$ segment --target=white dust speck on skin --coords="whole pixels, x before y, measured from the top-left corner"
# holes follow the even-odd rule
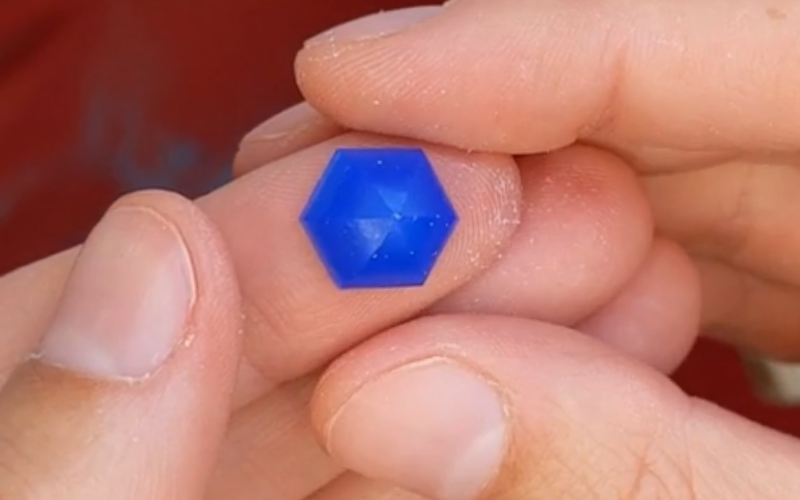
[[[315,53],[313,59],[323,63],[338,59],[341,55],[344,49],[336,43],[330,33],[325,34],[320,37],[324,37],[327,50],[323,51],[318,51],[319,53]]]
[[[193,343],[196,337],[197,336],[193,334],[189,334],[184,337],[182,344],[183,347],[186,348],[190,347]]]
[[[513,212],[509,214],[502,213],[501,211],[497,211],[490,222],[492,226],[518,226],[521,222],[521,217],[518,209],[514,206]]]
[[[442,355],[447,356],[447,355],[452,356],[459,357],[463,355],[465,351],[462,345],[456,343],[450,342],[445,342],[438,344],[438,350]]]

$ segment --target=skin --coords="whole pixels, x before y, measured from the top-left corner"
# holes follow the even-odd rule
[[[327,158],[337,146],[402,145],[402,141],[350,133],[279,159],[194,202],[161,192],[135,194],[118,202],[155,211],[185,234],[199,233],[197,240],[185,238],[190,251],[200,252],[222,240],[214,260],[234,273],[196,274],[199,300],[192,314],[207,314],[202,331],[216,331],[234,345],[244,342],[244,360],[233,387],[218,383],[184,387],[232,400],[225,439],[211,433],[199,440],[220,453],[206,497],[300,499],[349,475],[321,449],[306,416],[320,369],[349,348],[381,330],[425,313],[458,312],[464,301],[492,303],[497,288],[470,291],[464,286],[480,278],[504,287],[521,278],[531,286],[517,290],[526,314],[556,314],[564,323],[585,321],[585,330],[668,372],[682,359],[695,334],[699,309],[697,284],[688,261],[679,248],[663,240],[653,240],[651,220],[643,194],[630,171],[616,157],[581,146],[531,162],[531,175],[522,173],[508,156],[465,153],[432,145],[426,148],[462,217],[459,228],[429,283],[419,289],[369,291],[343,294],[334,289],[296,223],[296,217]],[[30,367],[19,365],[47,333],[80,249],[73,249],[15,271],[0,280],[0,302],[5,323],[4,380],[9,385]],[[139,398],[140,387],[153,391],[169,383],[171,371],[165,367],[147,379],[131,386],[129,381],[96,381],[92,385],[99,394],[120,393],[125,396],[79,406],[68,423],[49,413],[36,419],[45,398],[75,402],[74,391],[84,391],[84,378],[46,366],[54,383],[49,392],[7,407],[10,419],[44,420],[68,437],[81,415],[126,408]],[[670,301],[650,314],[639,314],[626,305],[629,288],[651,297],[678,296],[686,300]],[[147,420],[123,418],[109,439],[129,440],[127,429],[151,421],[155,412],[173,408],[149,409]],[[528,252],[550,262],[546,268],[530,263],[503,265],[497,256]],[[61,470],[69,457],[62,464],[52,463],[19,476],[24,483],[50,485],[44,470]],[[64,467],[60,481],[82,495],[85,475]],[[602,283],[594,279],[583,287],[584,269],[599,259],[605,263]],[[238,306],[223,307],[214,299],[222,288],[239,290]],[[568,240],[570,227],[586,227],[598,232],[581,244]],[[623,320],[634,336],[619,335],[618,307],[631,311]],[[131,483],[146,482],[150,474],[163,474],[156,466],[128,479]],[[61,445],[36,443],[36,456]],[[86,419],[85,436],[96,432],[96,419]],[[186,407],[180,416],[196,419],[196,408]],[[550,308],[558,296],[570,298],[555,311]],[[552,224],[537,224],[537,215],[546,213]],[[598,257],[597,238],[610,240]],[[544,191],[535,179],[553,179]],[[179,350],[181,354],[201,348],[194,343]],[[174,216],[170,210],[193,214],[193,218]],[[9,449],[26,448],[10,438]],[[106,447],[96,451],[110,461]],[[581,176],[587,174],[584,182],[566,182]],[[181,442],[175,442],[175,453],[182,453]],[[180,357],[176,355],[166,361],[168,367]],[[159,446],[173,442],[160,436]],[[50,490],[31,492],[44,497]],[[649,337],[634,334],[646,330]]]
[[[380,21],[379,37],[365,37],[362,25],[315,39],[298,56],[298,79],[309,103],[281,125],[270,121],[246,137],[236,161],[238,180],[196,201],[161,192],[136,193],[118,202],[84,245],[0,277],[0,316],[4,320],[0,414],[0,493],[13,498],[148,499],[405,500],[603,498],[782,499],[798,496],[799,442],[682,393],[665,376],[683,359],[700,325],[723,325],[726,340],[776,355],[793,356],[791,283],[773,284],[800,272],[791,263],[791,197],[768,197],[789,191],[793,108],[791,73],[772,59],[790,49],[793,13],[790,3],[770,15],[754,2],[723,3],[543,2],[459,0],[445,9]],[[295,219],[333,149],[387,145],[423,145],[461,216],[461,223],[429,283],[416,290],[335,291]],[[168,355],[118,359],[145,350],[120,349],[137,324],[116,293],[98,293],[80,273],[119,256],[99,244],[121,206],[138,215],[126,223],[156,228],[135,241],[138,252],[154,252],[167,229],[177,234],[192,264],[188,314],[168,329],[152,315],[133,316],[151,327],[136,339],[155,349],[155,331],[175,338]],[[130,260],[102,276],[109,291],[130,290],[148,266],[172,260]],[[72,335],[95,333],[91,344],[64,343],[65,317],[72,320]],[[474,61],[497,66],[496,72],[476,72]],[[720,60],[717,43],[738,56]],[[97,354],[112,353],[112,363],[97,363]]]
[[[800,310],[796,308],[800,269],[796,257],[800,241],[792,227],[800,210],[795,194],[800,181],[796,151],[800,143],[797,103],[792,90],[800,83],[800,69],[784,55],[796,50],[798,7],[790,1],[719,0],[700,4],[660,1],[634,3],[621,0],[586,1],[458,0],[441,7],[427,7],[351,25],[312,39],[296,58],[298,82],[311,108],[310,129],[272,140],[272,152],[333,133],[336,126],[404,136],[470,150],[519,155],[541,154],[579,142],[611,151],[636,170],[647,191],[659,234],[681,244],[693,258],[703,287],[703,325],[709,334],[773,357],[794,360],[800,352]],[[238,170],[252,169],[253,160],[241,157]]]

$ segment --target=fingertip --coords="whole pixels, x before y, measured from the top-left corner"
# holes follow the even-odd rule
[[[574,330],[528,320],[498,316],[454,315],[422,318],[389,330],[360,345],[332,366],[317,388],[317,426],[324,432],[337,433],[336,418],[360,418],[345,423],[350,439],[326,438],[338,447],[338,453],[355,472],[387,481],[437,500],[548,498],[720,498],[753,497],[777,500],[786,496],[775,484],[793,485],[800,446],[792,439],[686,394],[662,374]],[[497,421],[501,420],[505,444],[497,455]],[[477,463],[468,482],[455,472]],[[504,418],[490,412],[500,400]],[[460,450],[455,461],[445,450]],[[471,451],[477,451],[484,461],[475,461]],[[711,477],[716,481],[696,480]]]
[[[152,211],[169,223],[179,232],[191,259],[195,298],[191,313],[184,326],[183,339],[178,348],[193,347],[187,350],[188,358],[180,361],[183,365],[180,370],[193,370],[193,366],[205,366],[207,370],[197,371],[198,375],[209,376],[209,380],[213,379],[218,388],[232,387],[231,367],[237,366],[241,340],[238,334],[241,321],[241,300],[237,278],[230,253],[219,229],[206,214],[193,201],[173,192],[158,190],[146,190],[124,196],[113,205],[110,210],[131,208]]]
[[[361,468],[367,463],[370,477],[389,481],[440,500],[470,500],[477,497],[489,486],[500,469],[505,458],[508,432],[506,404],[497,385],[450,358],[431,357],[384,373],[365,384],[332,413],[322,430],[328,450],[347,468]],[[392,432],[386,432],[393,422],[403,422]],[[394,450],[386,454],[380,450]]]
[[[761,7],[747,2],[735,5],[666,2],[655,5],[614,1],[576,2],[523,2],[516,0],[475,1],[460,0],[426,23],[384,36],[354,41],[335,40],[306,48],[297,56],[296,73],[302,93],[320,110],[355,129],[402,136],[469,149],[522,155],[559,149],[582,139],[611,143],[630,152],[642,147],[681,151],[717,150],[756,151],[793,151],[799,128],[791,117],[800,116],[792,92],[798,77],[793,67],[781,63],[780,54],[794,49],[794,25],[778,22]],[[748,30],[743,33],[726,28],[748,18]],[[738,57],[717,57],[721,46]],[[750,119],[742,121],[740,110],[750,110]]]
[[[239,301],[232,265],[216,229],[191,201],[171,193],[152,191],[126,196],[112,206],[83,245],[40,348],[40,354],[14,372],[0,396],[0,463],[15,464],[24,456],[27,478],[0,474],[4,491],[10,491],[23,479],[30,479],[36,497],[67,496],[73,498],[167,498],[176,491],[201,492],[226,426],[239,355]]]
[[[412,138],[466,149],[514,154],[529,154],[555,150],[574,143],[581,131],[601,115],[611,84],[615,58],[597,52],[605,49],[607,32],[596,29],[574,29],[575,19],[552,8],[542,9],[539,15],[520,19],[520,8],[513,2],[495,2],[490,10],[480,3],[460,1],[438,10],[439,14],[386,36],[362,37],[347,39],[322,37],[323,43],[315,43],[301,50],[295,61],[296,78],[301,91],[308,101],[328,115],[351,128]],[[566,32],[572,33],[568,45],[550,43]],[[592,77],[571,77],[575,73]]]
[[[679,410],[682,402],[675,388],[645,367],[627,361],[596,342],[567,329],[527,320],[495,316],[452,315],[421,318],[388,331],[368,341],[335,362],[319,384],[312,405],[313,423],[334,456],[349,468],[368,477],[388,481],[431,498],[446,500],[471,500],[479,498],[551,498],[558,492],[581,490],[574,482],[575,469],[597,478],[609,472],[591,470],[593,459],[599,455],[617,456],[614,464],[635,462],[636,451],[619,455],[620,442],[638,448],[662,423],[660,419]],[[600,436],[613,450],[588,448]],[[637,436],[617,443],[624,433],[608,432],[606,425]]]
[[[611,301],[575,326],[577,330],[596,337],[635,359],[639,360],[665,373],[671,373],[681,364],[691,349],[699,333],[701,306],[700,282],[697,270],[687,254],[677,245],[667,240],[659,238],[654,243],[648,256],[638,271]]]
[[[587,146],[575,146],[544,155],[523,157],[519,159],[523,196],[521,223],[499,261],[483,274],[436,305],[434,310],[440,312],[476,312],[519,316],[566,325],[579,321],[611,299],[632,277],[647,255],[653,236],[653,221],[645,195],[634,172],[622,160],[611,154]]]

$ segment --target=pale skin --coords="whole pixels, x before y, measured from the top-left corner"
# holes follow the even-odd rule
[[[800,278],[796,152],[800,148],[799,65],[800,8],[787,1],[631,2],[620,0],[458,0],[447,7],[389,13],[324,34],[299,52],[296,76],[308,101],[263,124],[246,137],[236,160],[237,181],[193,202],[161,191],[132,194],[114,205],[83,246],[32,264],[0,279],[3,390],[0,394],[0,495],[15,499],[436,500],[610,499],[783,500],[800,495],[800,442],[683,393],[667,379],[702,328],[739,347],[790,360],[800,354],[796,284]],[[339,292],[331,284],[297,222],[298,213],[333,149],[379,145],[423,145],[462,218],[428,285],[418,289]]]

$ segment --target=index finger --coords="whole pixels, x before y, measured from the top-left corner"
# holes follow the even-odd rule
[[[410,137],[470,149],[519,154],[553,150],[581,139],[650,148],[674,148],[684,153],[702,149],[713,154],[734,150],[792,150],[800,141],[800,104],[794,96],[800,83],[800,60],[786,56],[800,50],[800,6],[787,0],[765,4],[757,0],[714,0],[706,2],[629,2],[621,0],[580,1],[458,0],[442,8],[407,9],[363,18],[311,40],[297,58],[298,81],[311,105],[348,127]]]

